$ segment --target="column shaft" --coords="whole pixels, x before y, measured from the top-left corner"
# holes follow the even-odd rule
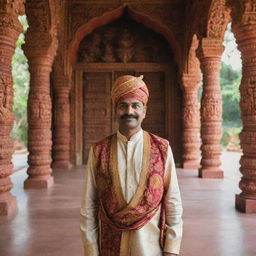
[[[24,185],[25,188],[46,188],[52,185],[53,181],[51,165],[52,160],[51,156],[52,138],[51,126],[52,118],[52,106],[50,94],[50,81],[49,81],[52,62],[52,56],[47,56],[42,56],[29,57],[30,83],[30,88],[28,104],[28,148],[29,152],[28,161],[29,166],[28,171],[29,176]]]
[[[70,107],[69,96],[70,88],[62,85],[62,87],[58,87],[54,89],[54,124],[53,135],[54,133],[53,140],[53,168],[71,168],[70,157]]]
[[[182,154],[183,162],[183,168],[188,169],[195,169],[199,168],[200,162],[200,115],[198,97],[198,92],[199,76],[192,76],[185,73],[182,78],[183,84],[183,144],[183,156]]]
[[[14,53],[17,39],[22,30],[22,27],[18,20],[18,15],[24,13],[24,7],[21,1],[18,1],[14,4],[4,1],[0,1],[1,6],[0,15],[0,81],[0,216],[6,216],[11,215],[16,212],[16,199],[10,192],[13,186],[9,177],[12,173],[13,166],[12,165],[12,155],[14,151],[13,144],[10,134],[14,119],[14,114],[12,113],[13,97],[12,65],[12,57]]]
[[[221,149],[220,141],[222,136],[222,104],[220,84],[219,77],[221,57],[224,48],[221,43],[205,38],[202,43],[202,52],[200,58],[201,69],[203,74],[203,90],[201,102],[201,134],[202,144],[201,148],[202,152],[201,167],[199,170],[199,177],[206,178],[223,178],[223,172],[220,168],[221,163],[220,159]]]
[[[251,213],[256,213],[256,50],[256,26],[252,27],[248,26],[248,32],[245,26],[241,30],[237,30],[235,34],[238,40],[238,47],[241,52],[243,64],[242,71],[242,80],[240,86],[240,93],[241,97],[240,102],[241,112],[241,116],[243,127],[240,137],[240,144],[243,151],[243,155],[240,161],[241,166],[240,170],[242,177],[238,187],[243,191],[238,195],[236,195],[236,208],[244,212]]]

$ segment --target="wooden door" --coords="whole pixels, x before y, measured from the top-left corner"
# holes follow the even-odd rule
[[[166,98],[167,92],[166,85],[166,71],[153,71],[154,67],[147,67],[148,71],[123,70],[123,71],[112,69],[108,71],[97,72],[93,71],[92,72],[81,70],[82,77],[83,97],[82,95],[83,109],[82,111],[83,115],[83,163],[86,163],[90,146],[101,139],[117,131],[118,127],[117,121],[115,119],[115,112],[110,93],[111,91],[111,86],[118,76],[125,74],[136,75],[143,75],[150,93],[146,117],[142,126],[144,129],[162,137],[167,138],[166,119]],[[99,65],[97,65],[98,69],[99,71]]]

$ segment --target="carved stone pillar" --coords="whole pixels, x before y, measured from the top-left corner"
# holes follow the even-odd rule
[[[52,160],[51,156],[52,142],[52,133],[51,129],[52,119],[52,105],[50,91],[50,74],[57,47],[57,39],[56,26],[54,23],[53,8],[48,1],[40,1],[27,0],[26,6],[29,28],[25,40],[24,50],[28,60],[30,75],[30,87],[28,105],[28,148],[29,152],[28,161],[29,166],[28,171],[28,177],[24,184],[24,188],[49,188],[53,183],[51,164]]]
[[[13,86],[11,70],[12,70],[12,57],[14,53],[18,36],[22,31],[22,27],[18,19],[18,15],[24,15],[24,10],[23,1],[19,0],[13,3],[6,1],[0,0],[0,216],[6,215],[10,215],[16,211],[16,198],[9,192],[12,188],[12,183],[9,176],[12,172],[12,166],[13,142],[10,136],[10,131],[12,127],[14,119],[14,114],[12,113],[13,97]]]
[[[197,75],[183,74],[182,78],[183,86],[183,156],[182,154],[183,160],[183,168],[188,169],[195,169],[199,168],[200,160],[200,115],[198,97],[198,88],[200,80],[200,77]]]
[[[236,208],[247,213],[256,213],[256,17],[256,1],[241,1],[242,6],[239,10],[244,10],[240,18],[237,16],[237,23],[232,26],[237,40],[238,47],[241,52],[243,66],[242,67],[242,79],[240,87],[240,92],[241,98],[240,100],[241,116],[243,127],[240,137],[240,144],[243,151],[243,155],[240,161],[241,166],[240,169],[242,176],[239,186],[242,191],[239,195],[236,195]]]
[[[30,88],[28,104],[28,148],[29,152],[28,161],[29,166],[28,171],[29,176],[24,185],[25,188],[45,188],[51,186],[53,183],[53,178],[51,175],[52,171],[50,166],[52,161],[51,157],[52,137],[51,129],[52,115],[52,106],[50,94],[50,84],[49,77],[51,69],[52,61],[50,56],[42,56],[40,57],[36,56],[32,57],[27,55],[28,59],[30,75]]]
[[[201,68],[203,75],[203,90],[201,102],[201,134],[202,144],[201,149],[202,153],[201,166],[199,170],[199,177],[206,178],[223,178],[223,172],[220,168],[221,162],[220,163],[221,147],[220,142],[222,134],[222,103],[219,77],[221,57],[224,47],[221,41],[216,39],[204,38],[201,43],[201,47],[199,50],[199,56]]]
[[[54,124],[53,135],[54,133],[53,142],[53,168],[71,168],[70,157],[70,105],[69,96],[70,90],[69,83],[65,84],[67,85],[58,86],[57,87],[55,83],[54,94]]]

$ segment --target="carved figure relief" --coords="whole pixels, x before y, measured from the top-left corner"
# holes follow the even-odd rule
[[[242,17],[241,23],[244,24],[256,24],[256,18],[255,14],[256,10],[256,2],[252,0],[244,0],[243,4],[244,6],[244,13]]]
[[[78,62],[124,62],[122,63],[131,62],[169,62],[172,58],[171,52],[168,50],[169,46],[166,40],[162,36],[157,34],[151,30],[125,16],[122,18],[107,25],[97,29],[89,35],[83,39],[80,45],[78,53]],[[152,34],[157,36],[152,36]]]
[[[2,73],[0,73],[0,122],[4,123],[8,120],[7,119],[13,120],[13,115],[11,109],[12,104],[13,90],[11,86],[11,79],[7,74],[7,76]]]
[[[47,99],[47,95],[39,94],[39,91],[38,94],[34,94],[30,96],[29,103],[29,104],[33,106],[33,108],[29,108],[29,116],[30,120],[38,121],[38,119],[41,119],[41,121],[51,121],[51,104],[49,104],[49,100]]]
[[[221,119],[222,111],[221,104],[221,100],[213,96],[215,95],[206,95],[208,96],[203,96],[202,103],[202,118],[205,119],[210,120],[214,120],[216,121]]]
[[[135,41],[131,33],[128,29],[129,28],[124,28],[122,31],[121,37],[119,38],[118,43],[118,47],[116,51],[117,55],[119,59],[120,60],[125,63],[130,61],[133,57],[135,53],[134,46]]]
[[[251,79],[247,87],[241,87],[241,99],[240,104],[241,108],[246,115],[255,114],[256,114],[256,81],[255,79]]]
[[[113,28],[114,29],[109,29],[104,32],[102,41],[104,46],[103,47],[103,53],[101,57],[101,60],[104,62],[115,62],[115,56],[113,52],[113,48],[112,41],[115,35],[115,29]]]
[[[68,106],[63,104],[58,104],[56,107],[56,108],[54,112],[54,120],[55,124],[58,124],[63,126],[67,125],[67,124],[69,121],[69,115]]]
[[[183,117],[185,124],[190,124],[191,126],[191,123],[196,124],[198,124],[200,120],[199,117],[199,104],[197,98],[193,98],[193,97],[194,96],[189,94],[184,97],[185,104],[184,107],[184,115]]]
[[[83,60],[86,62],[96,62],[100,59],[99,58],[101,52],[100,47],[100,35],[96,33],[95,32],[89,40],[88,39],[88,44],[83,45],[80,49],[79,60]]]

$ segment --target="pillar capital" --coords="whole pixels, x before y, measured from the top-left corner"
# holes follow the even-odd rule
[[[57,32],[57,20],[56,5],[55,1],[51,1],[37,0],[38,1],[30,0],[26,0],[26,11],[29,27],[26,34],[26,42],[23,46],[23,49],[28,59],[36,60],[40,61],[41,59],[50,61],[51,65],[54,60],[56,53],[58,45]]]
[[[204,60],[204,58],[221,58],[221,56],[224,50],[223,40],[219,38],[203,38],[197,52],[198,58],[199,56],[200,61]]]
[[[25,12],[24,4],[24,0],[18,0],[16,1],[1,1],[0,16],[0,28],[1,26],[0,33],[0,38],[3,38],[8,41],[13,40],[16,42],[18,36],[22,31],[22,26],[19,21],[18,18],[19,15],[23,15]]]

